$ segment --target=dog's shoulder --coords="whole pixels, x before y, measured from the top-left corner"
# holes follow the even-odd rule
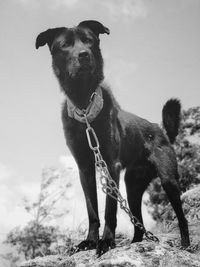
[[[117,112],[121,110],[121,108],[119,104],[114,96],[114,95],[109,85],[104,80],[100,85],[101,89],[102,89],[104,104],[105,105],[111,109],[115,110],[117,113],[119,113]]]

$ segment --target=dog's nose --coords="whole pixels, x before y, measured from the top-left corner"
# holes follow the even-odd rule
[[[88,61],[89,59],[89,53],[87,51],[83,50],[81,52],[80,50],[79,56],[79,60],[82,61]]]

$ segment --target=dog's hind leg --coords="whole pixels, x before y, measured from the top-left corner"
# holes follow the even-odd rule
[[[147,187],[150,181],[147,177],[146,179],[146,174],[144,170],[144,168],[140,167],[142,168],[132,169],[127,169],[126,173],[125,174],[125,182],[126,186],[127,196],[129,207],[133,215],[136,216],[139,221],[143,224],[142,211],[141,212],[142,198],[143,194]],[[144,232],[137,227],[135,227],[134,237],[132,241],[133,242],[138,242],[142,241]]]
[[[93,163],[91,165],[84,168],[79,168],[79,171],[81,183],[85,196],[89,220],[89,229],[87,238],[78,245],[79,250],[92,249],[96,248],[99,237],[99,230],[100,224],[98,214],[97,192],[96,185],[95,172],[95,168]]]
[[[150,157],[156,167],[158,175],[161,179],[161,183],[175,212],[178,220],[180,230],[181,238],[181,244],[184,248],[190,245],[188,226],[188,224],[183,212],[182,205],[180,197],[180,191],[178,181],[179,176],[178,174],[177,167],[177,163],[174,151],[171,147],[166,145],[159,148],[160,147],[155,148],[154,152]]]

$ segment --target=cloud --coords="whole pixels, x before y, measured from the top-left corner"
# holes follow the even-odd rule
[[[71,156],[67,156],[61,155],[59,159],[59,163],[62,164],[60,165],[66,169],[70,168],[71,169],[75,171],[78,171],[77,165],[73,157]]]
[[[48,6],[52,8],[57,8],[64,7],[64,6],[69,8],[73,8],[74,7],[78,4],[80,0],[47,0],[42,2],[33,0],[17,0],[20,4],[25,5],[29,5],[36,6],[38,7],[42,5],[44,6]]]
[[[53,2],[55,6],[56,7],[61,6],[65,6],[71,8],[75,7],[78,3],[80,0],[54,0]]]
[[[2,163],[0,161],[0,181],[2,181],[10,177],[12,174],[11,170],[6,166]]]
[[[30,216],[25,210],[22,204],[22,200],[25,196],[30,199],[35,199],[39,191],[39,182],[30,182],[28,183],[20,182],[20,180],[14,172],[8,167],[2,163],[0,163],[0,208],[1,219],[0,222],[0,234],[1,234],[0,238],[5,237],[6,233],[15,227],[19,225],[23,226],[30,220]]]
[[[139,67],[140,66],[136,63],[132,61],[127,59],[128,60],[119,59],[115,56],[107,55],[105,54],[104,59],[105,57],[105,65],[106,81],[107,79],[109,83],[112,84],[112,89],[118,92],[120,89],[125,87],[125,81],[131,81],[132,78],[135,74]],[[112,56],[112,60],[111,58]]]
[[[147,8],[145,4],[144,5],[144,0],[100,0],[102,1],[94,0],[85,0],[84,2],[79,0],[46,0],[39,2],[41,1],[29,0],[15,0],[25,6],[33,6],[37,7],[44,6],[49,7],[53,9],[64,8],[64,7],[71,8],[76,8],[83,12],[87,13],[88,9],[93,10],[96,14],[100,13],[101,8],[99,9],[98,7],[102,7],[111,15],[111,19],[119,19],[121,18],[130,19],[145,18],[147,15]]]
[[[126,19],[130,19],[145,18],[147,15],[147,8],[145,5],[143,0],[103,0],[99,2],[109,11],[111,15],[114,19],[118,19],[122,17],[122,16],[126,18]]]
[[[30,219],[30,215],[28,214],[27,213],[22,205],[22,199],[25,195],[26,192],[26,196],[30,196],[34,194],[35,196],[35,184],[34,186],[29,184],[23,185],[23,188],[21,188],[21,185],[17,186],[15,191],[13,187],[12,190],[8,185],[2,184],[0,186],[0,212],[1,216],[0,225],[0,234],[4,236],[3,237],[13,228],[20,225],[21,226],[25,225]]]

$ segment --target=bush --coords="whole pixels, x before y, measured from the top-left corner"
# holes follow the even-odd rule
[[[34,221],[30,221],[28,225],[21,230],[19,227],[16,228],[9,233],[5,242],[12,245],[16,247],[19,254],[23,253],[26,259],[30,259],[34,258],[38,256],[48,255],[52,253],[50,249],[51,244],[57,242],[59,233],[59,229],[52,226],[44,226],[40,224],[38,224]]]
[[[181,193],[182,193],[200,183],[200,143],[198,142],[200,139],[200,106],[195,108],[191,108],[187,111],[183,111],[183,116],[180,129],[179,134],[174,145],[174,148],[177,156],[178,166],[180,177],[179,181]],[[148,191],[150,195],[150,198],[147,204],[150,208],[152,215],[154,219],[162,221],[163,219],[168,220],[174,220],[170,215],[166,218],[163,217],[163,213],[170,207],[168,199],[165,192],[162,188],[161,183],[159,177],[152,182],[153,183],[149,186]]]
[[[52,168],[47,169],[43,170],[39,194],[36,202],[31,202],[27,200],[24,200],[24,207],[27,212],[32,215],[32,219],[22,230],[18,227],[12,230],[7,236],[5,243],[9,244],[15,247],[20,255],[24,255],[26,259],[31,259],[37,256],[42,256],[51,254],[58,253],[57,248],[59,248],[59,243],[66,244],[66,237],[60,233],[59,227],[49,226],[51,220],[58,217],[64,216],[68,211],[66,210],[60,213],[57,213],[57,207],[62,199],[68,200],[67,193],[67,189],[71,187],[71,183],[66,178],[66,171],[60,171],[56,169]],[[71,243],[70,242],[68,237],[67,244]],[[54,245],[53,250],[51,247]]]

